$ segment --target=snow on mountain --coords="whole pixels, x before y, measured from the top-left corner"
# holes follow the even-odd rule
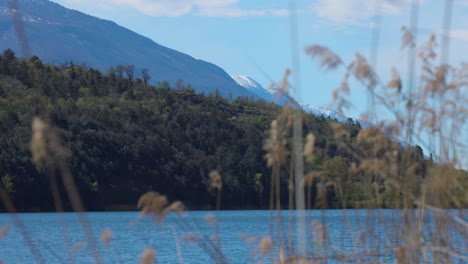
[[[270,91],[261,86],[260,84],[248,76],[244,75],[231,75],[232,78],[240,85],[246,88],[252,92],[256,94],[265,100],[277,103],[279,102],[276,99],[276,94],[274,91]],[[340,122],[346,122],[349,117],[339,113],[331,109],[325,107],[313,106],[306,104],[300,104],[303,110],[306,112],[319,116],[329,117],[337,120]],[[279,104],[282,105],[284,104],[284,100],[280,100]],[[357,120],[356,118],[352,118],[353,120]]]
[[[275,93],[264,88],[257,82],[248,76],[244,75],[230,75],[231,78],[238,84],[243,87],[247,89],[261,98],[267,101],[275,102]]]
[[[238,84],[248,89],[264,89],[260,84],[251,78],[245,75],[230,75]]]
[[[346,122],[350,117],[348,117],[332,109],[326,108],[324,107],[314,106],[307,104],[301,104],[302,107],[305,112],[311,113],[317,116],[331,117],[329,118],[334,119],[335,119],[340,122]],[[356,119],[351,117],[351,119]]]

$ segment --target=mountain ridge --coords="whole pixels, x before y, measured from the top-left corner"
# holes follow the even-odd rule
[[[240,85],[245,87],[267,101],[276,102],[281,105],[286,103],[285,99],[281,100],[280,98],[278,99],[277,93],[266,89],[260,84],[252,78],[246,75],[231,75],[232,78]],[[360,118],[352,117],[342,114],[330,108],[318,106],[314,106],[304,103],[298,103],[305,112],[313,114],[317,116],[321,116],[328,117],[335,119],[340,122],[346,122],[350,117],[353,121],[366,122]]]
[[[221,68],[209,62],[195,58],[189,55],[161,45],[149,38],[136,33],[111,21],[99,18],[68,8],[47,0],[18,0],[18,10],[23,18],[23,22],[28,42],[33,54],[39,56],[46,62],[57,64],[71,61],[77,64],[91,65],[105,72],[111,67],[119,65],[135,65],[137,70],[148,68],[152,77],[152,81],[160,82],[167,81],[173,86],[181,80],[186,84],[190,84],[197,92],[206,93],[214,93],[218,91],[222,96],[235,98],[240,96],[258,99],[258,96],[238,84]],[[5,1],[0,3],[0,50],[10,48],[16,53],[20,54],[19,42],[16,36],[15,28],[12,22],[12,12]]]

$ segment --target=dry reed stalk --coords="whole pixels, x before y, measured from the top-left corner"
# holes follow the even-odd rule
[[[61,175],[63,184],[74,211],[78,213],[79,221],[84,231],[95,261],[97,263],[104,263],[100,255],[100,254],[88,220],[84,213],[85,210],[71,172],[68,166],[68,160],[70,159],[71,155],[68,149],[66,148],[54,129],[53,129],[46,123],[41,118],[35,117],[32,122],[32,128],[31,151],[33,161],[39,170],[46,166],[52,171],[57,170]],[[51,174],[52,179],[51,182],[51,186],[54,196],[54,201],[58,209],[62,209],[57,184],[55,178],[55,174]]]
[[[343,107],[351,105],[347,98],[350,91],[348,83],[351,77],[362,83],[387,111],[395,115],[395,121],[383,121],[376,127],[360,131],[355,142],[351,142],[342,129],[335,127],[334,134],[340,148],[357,160],[350,168],[350,172],[354,174],[363,173],[373,175],[368,184],[365,193],[369,194],[368,207],[373,203],[378,207],[379,189],[376,183],[380,182],[385,188],[381,198],[388,198],[389,206],[404,209],[401,221],[393,224],[396,236],[400,237],[394,255],[398,263],[428,262],[429,250],[421,243],[424,232],[430,231],[430,242],[437,246],[431,248],[440,249],[439,253],[431,252],[432,256],[436,262],[450,262],[451,257],[463,261],[461,252],[447,247],[451,238],[448,230],[454,228],[460,235],[465,236],[467,232],[450,217],[444,209],[450,207],[462,208],[467,206],[460,198],[467,192],[454,168],[467,163],[460,162],[460,156],[466,154],[467,145],[456,140],[467,128],[466,118],[468,99],[462,91],[468,86],[465,62],[459,67],[446,65],[448,37],[444,35],[440,65],[436,64],[438,43],[434,34],[417,50],[414,36],[417,18],[413,14],[411,30],[403,26],[402,49],[409,49],[409,84],[404,88],[398,69],[392,68],[392,79],[385,86],[371,66],[362,55],[358,54],[352,62],[346,65],[329,49],[323,46],[311,45],[305,52],[317,59],[325,71],[345,65],[346,73],[340,87],[333,91],[334,104],[341,113]],[[439,164],[416,179],[421,168],[413,154],[402,154],[402,147],[388,140],[389,136],[399,138],[404,130],[408,141],[418,140],[432,153],[439,145],[439,154],[436,158]],[[429,226],[425,221],[425,208],[434,208],[441,211],[435,215],[434,226]],[[413,85],[416,59],[421,61],[421,75],[419,88]],[[362,234],[362,241],[372,239],[372,228]],[[418,2],[412,4],[413,13],[418,12]],[[417,202],[418,211],[413,213],[414,203]],[[333,182],[339,191],[342,185]],[[316,178],[306,178],[305,184]],[[446,7],[451,8],[451,4],[447,0]],[[371,225],[368,214],[366,222]],[[381,241],[379,236],[376,241]]]
[[[209,237],[205,235],[198,235],[195,231],[201,229],[197,222],[195,221],[190,222],[183,218],[181,213],[186,209],[182,202],[178,201],[173,202],[170,204],[165,196],[155,192],[148,192],[140,197],[137,206],[140,210],[140,216],[142,217],[150,215],[155,223],[160,223],[165,220],[165,219],[170,212],[177,212],[177,216],[174,220],[176,225],[186,234],[181,237],[181,241],[187,241],[198,245],[217,263],[228,263],[227,259],[221,251],[219,235],[215,234],[215,237]],[[222,185],[219,173],[212,173],[213,182],[212,186],[220,190]],[[207,216],[208,220],[212,220],[212,217]],[[217,220],[212,222],[217,224],[219,221]]]
[[[186,234],[181,237],[181,241],[187,241],[199,245],[212,259],[216,263],[229,263],[226,257],[220,250],[218,246],[213,239],[204,234],[200,234],[196,231],[201,229],[197,222],[193,218],[193,221],[187,221],[187,219],[183,219],[180,214],[176,216],[179,216],[175,220],[176,225]],[[216,242],[220,239],[218,238],[214,238],[218,240]]]
[[[0,198],[7,212],[11,214],[14,223],[18,228],[20,233],[30,250],[34,258],[37,263],[45,263],[45,261],[39,250],[37,248],[32,239],[30,234],[17,214],[16,209],[13,204],[8,194],[3,185],[3,181],[0,181]]]
[[[16,35],[17,38],[20,45],[21,51],[23,56],[26,57],[30,57],[32,54],[26,35],[26,31],[23,23],[22,12],[19,12],[18,1],[16,0],[8,0],[8,7],[11,11],[13,15],[13,23]]]
[[[176,245],[177,255],[179,263],[179,264],[183,264],[182,249],[181,251],[180,239],[178,237],[177,232],[175,228],[172,229]]]
[[[373,69],[373,63],[368,63],[365,57],[358,53],[349,65],[344,65],[340,58],[326,47],[314,45],[307,48],[306,52],[313,57],[319,58],[320,64],[326,71],[345,66],[347,71],[340,86],[332,92],[335,104],[340,112],[352,104],[345,98],[350,95],[349,78],[353,77],[367,87],[370,94],[378,99],[396,118],[395,122],[387,123],[382,122],[378,128],[362,129],[359,133],[355,142],[351,142],[349,134],[340,125],[333,125],[335,140],[339,141],[340,148],[350,151],[357,162],[350,165],[349,170],[352,174],[367,173],[377,180],[363,179],[366,183],[367,206],[380,206],[377,202],[379,191],[377,181],[383,182],[390,192],[400,192],[402,199],[396,207],[404,209],[402,235],[406,243],[397,245],[394,253],[397,263],[417,262],[422,259],[427,261],[427,250],[436,255],[436,261],[447,262],[451,256],[467,262],[465,257],[448,247],[448,225],[450,221],[443,209],[454,203],[458,208],[463,206],[453,194],[465,191],[454,175],[453,166],[457,163],[457,159],[450,160],[450,151],[458,151],[455,137],[463,132],[467,110],[464,105],[466,99],[460,95],[460,87],[466,87],[466,70],[453,68],[443,63],[446,56],[443,52],[440,66],[432,64],[437,57],[435,50],[437,46],[435,34],[430,38],[420,51],[419,57],[422,61],[421,89],[413,93],[413,75],[415,47],[414,33],[415,23],[409,29],[403,27],[402,48],[410,48],[409,92],[404,89],[398,69],[392,69],[392,78],[385,87],[379,79]],[[290,111],[273,122],[269,140],[265,144],[267,162],[272,171],[270,209],[277,208],[279,221],[281,205],[280,198],[281,170],[285,168],[289,156],[291,163],[299,161],[298,149],[302,150],[302,137],[301,120],[297,110],[292,115],[290,109],[286,108],[285,112]],[[406,164],[399,164],[399,147],[389,141],[386,136],[391,135],[399,135],[406,128],[406,138],[412,143],[415,131],[424,132],[438,137],[440,160],[446,162],[446,166],[428,172],[422,186],[418,186],[414,178],[417,168],[416,162],[410,155]],[[56,143],[54,156],[63,156],[58,161],[50,158],[49,147],[45,139],[48,133],[33,135],[32,151],[34,160],[39,164],[50,162],[59,169],[75,210],[82,211],[82,206],[64,157],[68,157],[58,140],[52,139],[52,145]],[[289,169],[290,178],[288,183],[290,210],[293,206],[291,195],[306,186],[310,189],[315,182],[317,189],[316,206],[325,208],[327,204],[327,188],[332,187],[343,193],[345,184],[337,180],[329,181],[318,171],[312,171],[302,180],[295,179],[296,188],[294,189],[291,173],[301,173],[302,169],[292,165]],[[168,205],[167,198],[154,192],[143,195],[138,203],[143,215],[152,214],[155,221],[163,220],[169,212],[182,210],[183,206],[179,201]],[[435,246],[423,246],[420,240],[424,226],[424,211],[427,207],[436,212],[436,228],[432,238]],[[367,251],[363,253],[344,254],[333,256],[328,254],[316,256],[316,260],[327,260],[333,257],[338,260],[348,260],[355,257],[361,261],[378,259],[380,252]],[[313,222],[313,228],[317,244],[327,247],[326,227],[323,222]],[[301,263],[307,261],[303,256],[287,257],[279,239],[278,254],[279,263]],[[211,182],[210,187],[218,191],[216,209],[220,209],[222,183],[219,174],[213,172],[210,176]],[[270,237],[263,237],[257,247],[261,257],[272,251],[275,245]],[[63,211],[58,191],[58,185],[54,175],[49,175],[55,204],[58,211]],[[304,154],[309,162],[313,162],[314,137],[308,136]],[[279,93],[289,98],[288,90],[290,86],[287,80],[292,71],[287,70],[280,85]],[[143,252],[140,263],[152,263],[155,258],[154,250],[150,248]],[[294,123],[293,138],[293,156],[288,153],[291,119]],[[365,241],[372,238],[372,230],[361,233],[361,246],[365,248]],[[107,246],[111,236],[106,229],[100,237]],[[219,225],[218,213],[216,222],[210,216],[206,219],[209,224]],[[443,121],[446,117],[452,120],[448,130],[443,125]],[[454,220],[466,229],[466,222],[459,217]],[[448,36],[444,37],[442,47],[447,48]],[[413,13],[418,11],[418,3],[414,0]],[[420,210],[416,213],[411,211],[415,203]],[[448,80],[459,73],[462,77],[458,79]],[[302,198],[296,196],[296,207],[301,207],[298,203]],[[198,241],[206,239],[194,235],[193,239]],[[216,256],[219,245],[210,253]],[[399,109],[403,103],[407,115]],[[377,95],[376,88],[386,87]],[[451,8],[451,1],[447,1],[447,6]],[[38,123],[40,131],[45,129]],[[179,224],[187,229],[189,225]],[[416,21],[415,14],[411,20]]]
[[[222,178],[218,171],[214,170],[209,173],[210,183],[209,189],[217,191],[216,208],[216,220],[214,221],[215,233],[211,240],[216,241],[216,246],[218,251],[221,252],[221,243],[219,237],[219,221],[220,223],[219,211],[221,208],[222,185]]]

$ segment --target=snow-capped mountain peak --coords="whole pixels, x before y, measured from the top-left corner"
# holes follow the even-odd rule
[[[266,89],[260,84],[256,81],[251,78],[251,77],[244,75],[230,75],[233,80],[235,81],[241,86],[247,89],[258,96],[267,101],[274,102],[276,102],[275,96],[275,92],[274,91],[270,91]]]
[[[321,116],[328,117],[335,119],[340,122],[345,122],[350,118],[332,109],[324,107],[317,106],[313,106],[308,104],[301,104],[302,107],[305,112],[311,113],[317,116]]]
[[[263,88],[260,84],[248,76],[244,75],[230,75],[232,79],[233,79],[240,85],[248,89],[254,89]]]

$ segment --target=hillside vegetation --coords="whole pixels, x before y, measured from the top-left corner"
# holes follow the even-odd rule
[[[36,115],[52,125],[71,153],[56,153],[68,157],[68,162],[87,210],[133,209],[140,195],[153,190],[166,194],[169,198],[181,200],[191,209],[213,209],[217,195],[209,192],[209,172],[215,169],[221,173],[223,182],[222,209],[268,208],[271,171],[266,166],[264,145],[271,123],[283,110],[273,103],[242,98],[227,100],[218,93],[204,95],[195,93],[192,87],[180,83],[173,88],[164,82],[149,86],[150,76],[148,72],[135,73],[135,67],[119,65],[104,72],[71,63],[59,66],[45,64],[36,56],[19,60],[11,50],[5,50],[0,57],[0,178],[19,211],[55,211],[48,178],[53,167],[35,168],[31,156],[31,122]],[[327,199],[325,207],[332,208],[373,206],[378,207],[399,207],[399,193],[389,189],[374,170],[348,170],[352,165],[359,162],[351,152],[340,146],[334,132],[337,125],[345,132],[350,142],[356,142],[361,126],[350,118],[346,124],[339,125],[336,121],[303,113],[305,134],[311,132],[315,135],[313,159],[306,171],[317,173],[308,184],[309,207],[319,207],[316,197],[318,184],[326,182]],[[417,187],[423,180],[429,171],[437,166],[425,157],[420,147],[400,148],[397,143],[384,139],[391,146],[395,148],[399,166],[414,165],[412,177]],[[283,193],[287,193],[288,168],[280,168]],[[468,177],[466,171],[452,170],[466,187]],[[466,202],[462,193],[459,198],[462,204]],[[65,209],[70,210],[70,204],[65,204]],[[380,156],[378,152],[366,155]],[[287,204],[286,196],[280,198]]]

